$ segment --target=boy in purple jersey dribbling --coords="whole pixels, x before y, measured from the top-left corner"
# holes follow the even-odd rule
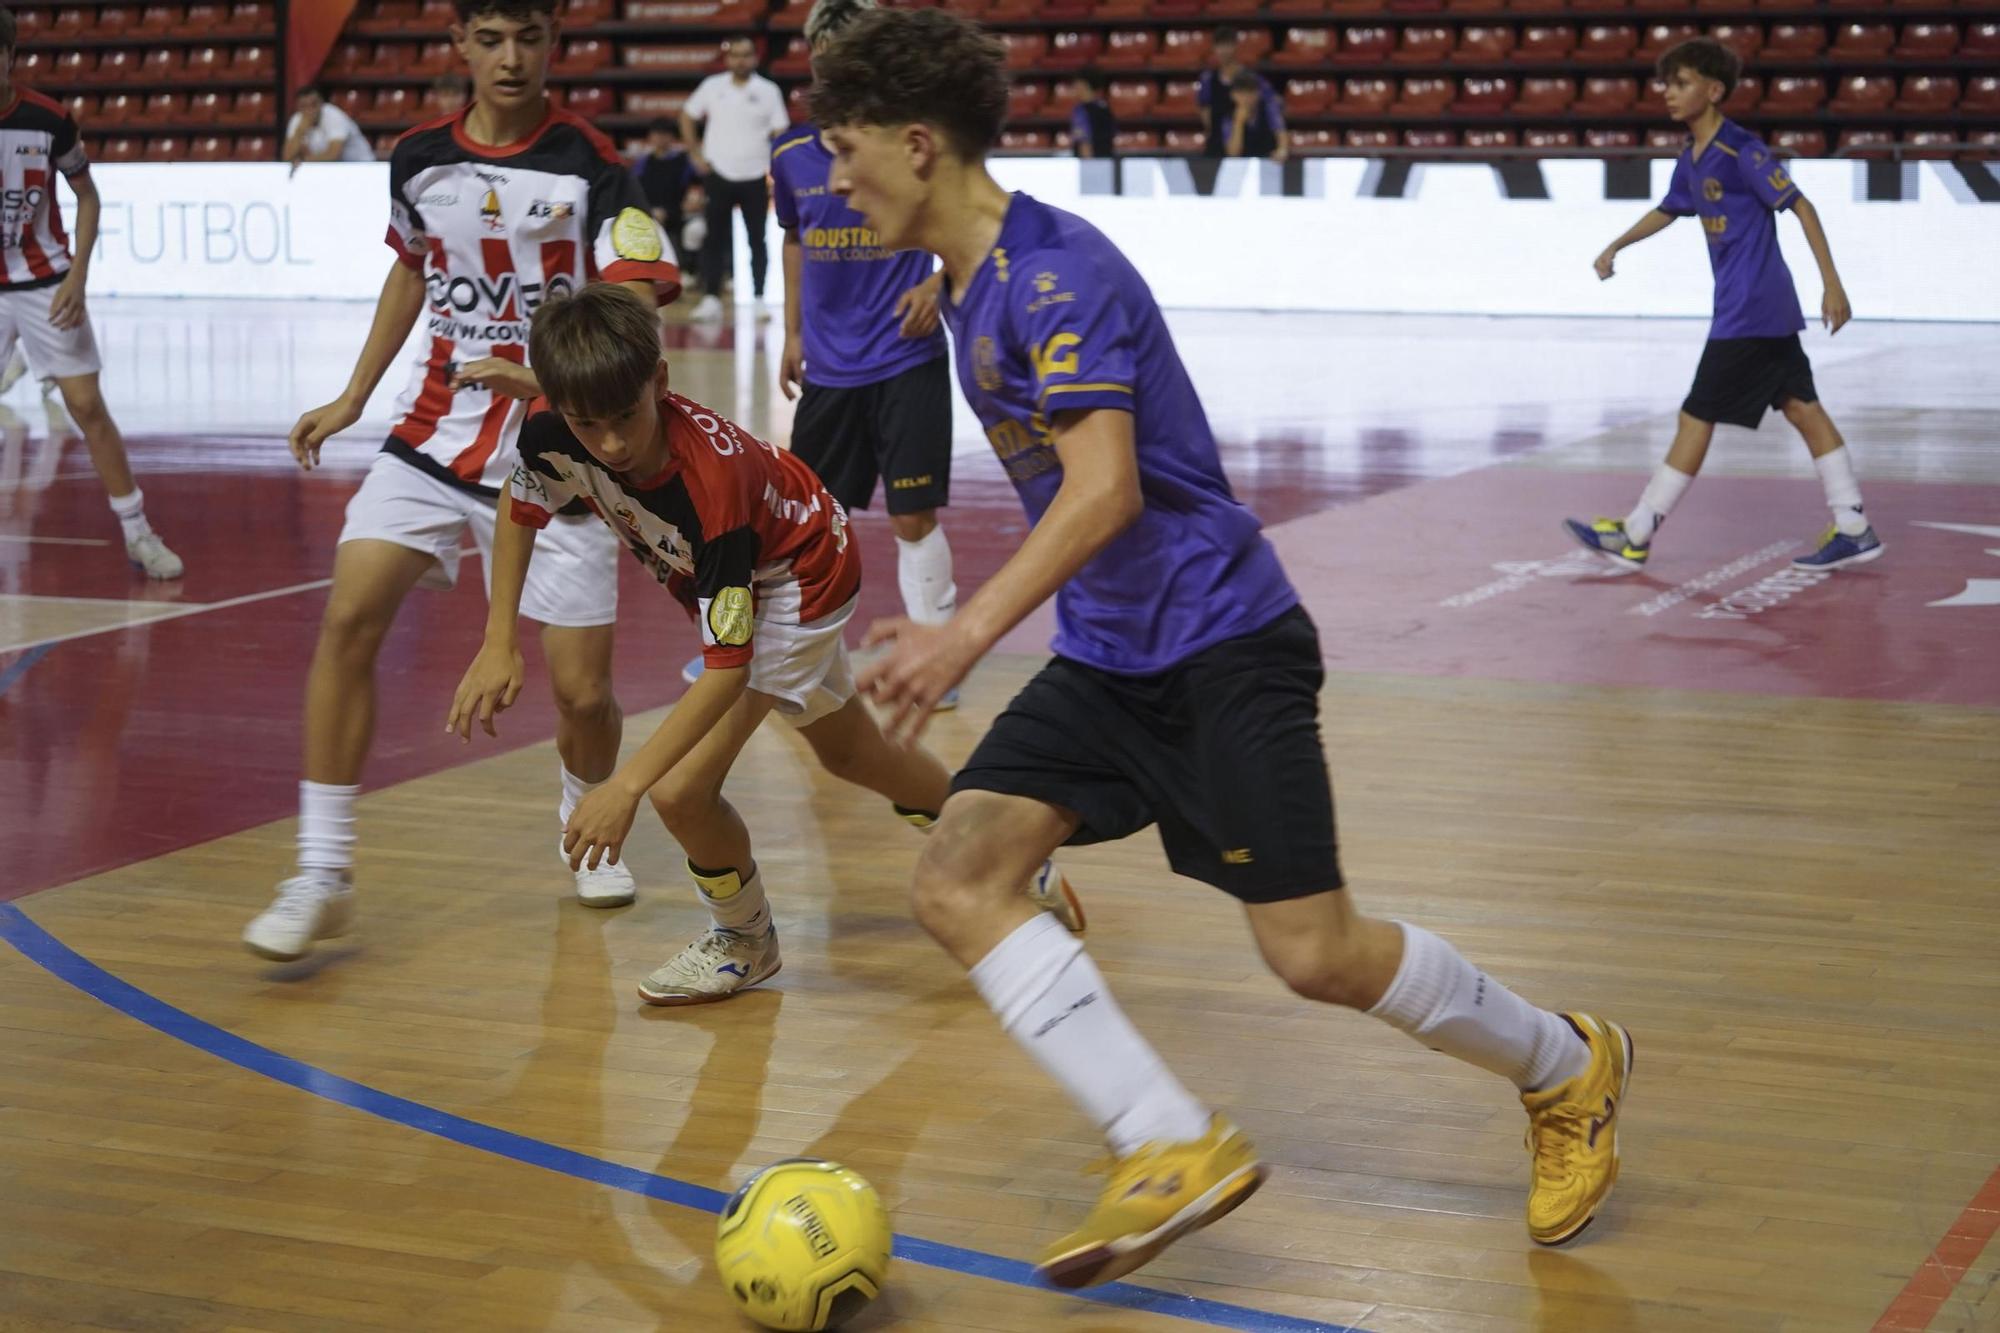
[[[812,111],[833,158],[828,187],[862,215],[886,248],[921,248],[941,258],[959,383],[1028,511],[1030,535],[945,626],[888,621],[868,636],[890,650],[858,683],[888,710],[891,734],[916,735],[934,702],[1034,608],[1056,597],[1055,656],[1008,705],[957,777],[915,874],[917,918],[962,965],[1001,1023],[1101,1128],[1116,1160],[1096,1209],[1041,1259],[1049,1280],[1072,1288],[1114,1280],[1249,1198],[1266,1173],[1246,1135],[1191,1096],[1120,1010],[1082,944],[1034,911],[1019,882],[1059,845],[1119,840],[1156,823],[1172,868],[1239,898],[1266,963],[1301,996],[1366,1011],[1431,1047],[1510,1079],[1529,1112],[1535,1171],[1527,1216],[1533,1239],[1554,1245],[1583,1230],[1617,1177],[1616,1118],[1630,1068],[1631,1040],[1614,1022],[1534,1008],[1424,929],[1361,915],[1343,886],[1317,708],[1323,672],[1317,633],[1254,515],[1233,496],[1201,404],[1144,279],[1105,237],[1081,219],[1000,187],[985,169],[1007,105],[1003,47],[980,29],[943,10],[867,13],[817,55]]]

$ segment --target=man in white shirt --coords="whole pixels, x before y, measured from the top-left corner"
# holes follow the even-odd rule
[[[319,88],[308,87],[298,93],[295,111],[288,124],[283,156],[295,172],[302,162],[338,161],[371,162],[376,159],[367,138],[353,119],[342,109],[327,102]]]
[[[701,285],[704,294],[692,317],[710,321],[722,318],[721,289],[733,256],[732,212],[740,209],[744,215],[759,317],[764,317],[763,297],[769,263],[765,237],[772,138],[789,127],[789,117],[778,85],[756,73],[757,54],[754,44],[745,37],[729,44],[726,73],[709,76],[698,86],[681,111],[683,137],[704,184],[706,235],[701,254]]]

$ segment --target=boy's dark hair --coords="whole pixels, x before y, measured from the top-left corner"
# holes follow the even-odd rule
[[[323,87],[316,84],[308,84],[297,89],[295,93],[295,103],[299,100],[309,96],[317,98],[324,103],[329,100]]]
[[[0,8],[0,48],[11,52],[16,46],[18,34],[17,22],[10,9]]]
[[[1685,69],[1697,76],[1717,81],[1722,85],[1725,99],[1733,93],[1742,71],[1742,60],[1734,49],[1711,37],[1699,36],[1684,40],[1663,52],[1656,62],[1655,73],[1662,80],[1670,80],[1676,72]]]
[[[918,10],[877,9],[859,17],[814,58],[815,79],[809,103],[814,122],[826,128],[850,125],[891,126],[921,123],[939,128],[956,152],[968,160],[981,158],[997,145],[1008,105],[1004,47],[998,39],[950,11],[929,8]]]
[[[648,133],[665,133],[676,139],[681,138],[681,130],[677,121],[667,117],[657,117],[648,124]]]
[[[1260,91],[1264,82],[1258,74],[1246,67],[1238,71],[1231,79],[1229,85],[1231,91]]]
[[[1236,28],[1225,26],[1216,29],[1212,35],[1212,45],[1240,44],[1240,33]]]
[[[528,359],[548,401],[559,412],[592,418],[624,411],[650,391],[662,355],[658,315],[641,296],[619,284],[593,281],[573,295],[545,301],[532,318]]]
[[[557,15],[558,0],[454,0],[454,7],[460,24],[468,25],[480,18],[495,16],[524,23],[538,18],[553,23]]]
[[[1094,68],[1090,68],[1079,73],[1076,77],[1081,81],[1096,95],[1103,96],[1108,92],[1109,79],[1103,72]]]

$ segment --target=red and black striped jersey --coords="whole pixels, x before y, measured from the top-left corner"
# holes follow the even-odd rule
[[[610,141],[580,117],[552,107],[535,131],[510,146],[479,145],[465,133],[465,111],[415,128],[399,140],[391,156],[389,244],[403,264],[422,271],[426,283],[425,344],[400,399],[388,448],[442,479],[490,496],[510,472],[526,404],[475,385],[451,389],[456,367],[488,357],[526,362],[529,321],[540,302],[593,281],[653,280],[663,301],[678,294],[680,276],[641,192]]]
[[[0,290],[28,289],[58,283],[71,269],[69,241],[54,196],[54,171],[75,179],[88,171],[88,160],[75,121],[60,104],[34,91],[19,89],[0,116],[0,264],[5,264]]]
[[[720,668],[741,666],[753,656],[754,621],[806,625],[842,608],[860,589],[860,556],[848,530],[847,516],[808,465],[690,399],[671,393],[660,404],[670,459],[659,475],[641,480],[616,473],[590,455],[556,412],[540,410],[529,419],[520,438],[520,462],[510,479],[514,520],[539,529],[571,500],[582,500],[688,609],[701,626],[706,664]]]

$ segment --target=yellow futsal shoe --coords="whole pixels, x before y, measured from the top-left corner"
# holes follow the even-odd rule
[[[1542,1245],[1558,1245],[1583,1232],[1608,1198],[1619,1172],[1618,1121],[1633,1066],[1633,1043],[1622,1026],[1584,1013],[1563,1015],[1584,1035],[1592,1055],[1587,1070],[1566,1082],[1542,1091],[1521,1094],[1531,1120],[1526,1141],[1532,1155],[1533,1176],[1527,1210],[1528,1227],[1533,1240]]]
[[[1151,1261],[1179,1237],[1214,1222],[1244,1202],[1262,1185],[1267,1173],[1249,1140],[1233,1125],[1219,1115],[1212,1119],[1208,1135],[1192,1142],[1150,1142],[1129,1155],[1092,1168],[1108,1170],[1111,1179],[1083,1225],[1054,1245],[1043,1257],[1038,1268],[1045,1279],[1057,1287],[1078,1288],[1114,1281]]]

